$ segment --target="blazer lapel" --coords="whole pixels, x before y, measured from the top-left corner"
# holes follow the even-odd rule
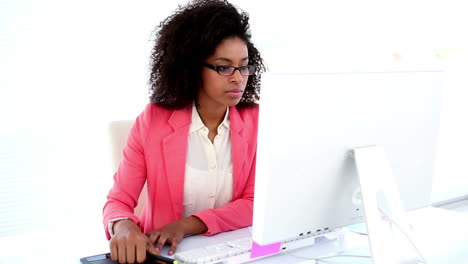
[[[246,179],[246,174],[245,176],[242,170],[246,155],[248,146],[248,142],[244,137],[245,132],[244,129],[244,123],[239,114],[236,108],[232,106],[230,110],[229,116],[231,129],[230,133],[231,133],[232,154],[233,170],[233,197],[239,197],[243,191],[241,186],[243,186]]]
[[[188,141],[188,132],[190,127],[191,117],[191,106],[183,109],[174,111],[168,121],[174,130],[174,131],[163,139],[163,146],[164,160],[166,167],[166,172],[169,192],[172,202],[173,210],[175,219],[181,218],[183,214],[183,196],[185,172],[186,157]]]

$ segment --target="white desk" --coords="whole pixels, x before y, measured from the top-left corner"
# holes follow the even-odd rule
[[[418,246],[430,264],[464,263],[468,263],[468,206],[466,206],[466,213],[456,212],[444,209],[430,207],[418,210],[408,213],[409,220],[413,226],[414,235],[419,241]],[[255,264],[266,264],[297,263],[301,264],[312,263],[312,261],[300,259],[290,254],[309,258],[320,257],[337,254],[339,250],[340,254],[361,255],[370,255],[369,247],[367,236],[361,235],[355,233],[347,232],[343,245],[339,245],[338,241],[329,241],[293,251],[288,254],[280,254],[257,260],[248,263]],[[180,244],[179,250],[187,250],[205,245],[216,244],[226,239],[230,240],[245,236],[250,232],[248,228],[225,233],[212,237],[199,237],[201,236],[187,238]],[[371,259],[355,258],[344,258],[338,258],[328,259],[326,263],[361,263],[363,264],[372,263]]]
[[[100,221],[96,220],[91,223],[82,223],[86,228],[63,226],[48,230],[20,235],[0,238],[0,264],[21,263],[41,263],[56,264],[73,263],[78,264],[81,257],[95,255],[109,252],[108,242],[105,237]],[[415,228],[415,233],[423,242],[419,246],[423,253],[431,264],[468,263],[468,200],[449,211],[437,208],[425,208],[408,213],[410,220]],[[181,243],[178,250],[185,250],[204,245],[219,243],[225,239],[234,239],[248,234],[249,228],[223,233],[211,237],[197,236],[184,239]],[[300,249],[293,252],[294,255],[313,257],[332,255],[340,248],[334,241]],[[355,234],[347,234],[345,238],[345,247],[346,251],[341,253],[369,255],[367,237]],[[303,264],[312,262],[293,257],[289,255],[280,254],[257,260],[249,263],[260,264],[298,263]],[[370,259],[342,258],[330,259],[327,263],[361,263],[365,264],[372,263]]]
[[[28,233],[14,236],[0,237],[0,264],[28,264],[32,263],[57,264],[80,264],[79,258],[109,252],[109,245],[105,235],[101,220],[97,218],[93,221],[83,219],[80,225],[64,225],[51,229]]]

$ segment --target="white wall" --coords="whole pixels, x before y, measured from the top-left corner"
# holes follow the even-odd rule
[[[0,185],[0,236],[44,228],[47,224],[68,223],[80,220],[100,224],[101,209],[113,175],[110,167],[109,142],[106,125],[112,120],[134,119],[147,102],[148,65],[153,28],[177,6],[177,1],[66,1],[0,0]],[[468,147],[467,130],[464,120],[467,112],[466,74],[460,65],[466,65],[468,54],[468,41],[463,27],[468,21],[461,8],[447,1],[389,1],[377,3],[373,1],[329,1],[319,4],[309,1],[255,1],[239,0],[234,2],[250,13],[253,38],[262,52],[271,71],[288,72],[367,71],[429,69],[449,69],[452,73],[441,135],[442,162],[434,182],[435,200],[441,200],[468,193],[467,169],[463,165],[468,158],[462,151]]]
[[[162,5],[160,1],[149,1],[134,3],[119,1],[1,1],[0,6],[0,118],[1,122],[0,139],[0,183],[2,187],[0,207],[0,236],[41,228],[46,225],[86,219],[100,221],[101,209],[110,186],[113,173],[110,169],[109,141],[107,137],[107,125],[110,120],[133,119],[142,110],[147,102],[147,80],[152,31],[162,18],[178,6],[175,2]]]
[[[455,199],[468,195],[468,156],[467,152],[468,146],[468,124],[467,120],[468,112],[468,59],[466,58],[454,58],[452,62],[447,66],[449,76],[448,76],[446,93],[444,99],[444,108],[441,114],[438,157],[435,168],[435,176],[433,182],[432,202],[437,202]]]

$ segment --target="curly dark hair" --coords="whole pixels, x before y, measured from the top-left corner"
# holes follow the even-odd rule
[[[245,42],[248,50],[249,64],[257,66],[255,74],[250,76],[238,107],[254,105],[259,99],[261,73],[266,70],[259,52],[251,41],[251,36],[249,26],[249,18],[248,14],[238,9],[226,1],[220,0],[196,0],[184,6],[180,6],[173,14],[162,21],[156,31],[156,41],[152,51],[150,65],[151,69],[150,80],[150,101],[168,109],[181,109],[193,103],[197,96],[201,80],[201,73],[204,61],[215,52],[216,47],[226,38],[237,37]]]

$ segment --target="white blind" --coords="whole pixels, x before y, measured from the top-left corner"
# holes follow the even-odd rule
[[[15,234],[19,232],[29,231],[44,225],[48,216],[46,211],[47,203],[47,184],[45,180],[47,176],[47,160],[49,143],[46,135],[41,130],[34,126],[34,112],[29,117],[23,109],[29,108],[26,104],[32,101],[27,97],[34,96],[31,87],[22,85],[28,77],[28,70],[22,70],[22,66],[27,69],[27,60],[22,60],[27,53],[20,55],[22,49],[26,50],[34,41],[34,26],[27,18],[32,15],[32,10],[19,3],[15,6],[8,2],[1,1],[0,6],[0,67],[1,71],[0,80],[0,196],[0,236]]]
[[[150,53],[152,31],[162,17],[156,14],[160,11],[167,13],[176,7],[176,3],[164,7],[157,1],[148,1],[132,5],[128,2],[108,1],[26,1],[2,0],[0,4],[0,237],[45,229],[62,224],[80,224],[84,218],[100,226],[101,211],[112,181],[111,159],[107,125],[111,120],[134,119],[147,103],[147,69]]]

